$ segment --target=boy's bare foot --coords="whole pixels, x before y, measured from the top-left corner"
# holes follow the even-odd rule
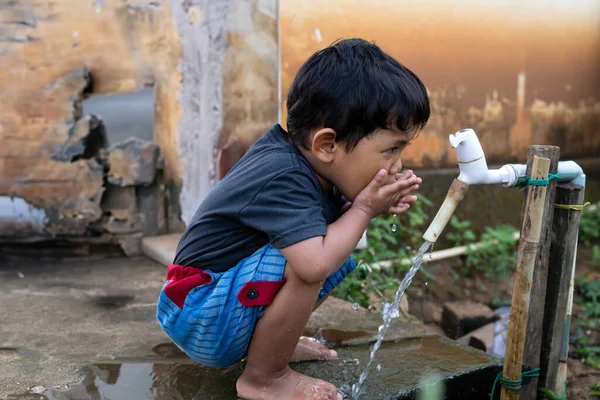
[[[290,361],[324,360],[337,358],[337,352],[329,349],[317,340],[309,337],[301,336],[297,344]]]
[[[238,380],[236,386],[238,396],[245,400],[342,400],[342,396],[338,394],[335,386],[322,380],[309,377],[301,374],[287,367],[281,372],[276,374],[262,375],[256,371],[247,367],[243,374]]]

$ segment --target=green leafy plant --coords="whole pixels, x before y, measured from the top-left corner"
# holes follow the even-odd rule
[[[598,301],[600,298],[600,279],[594,279],[591,274],[585,272],[585,274],[577,276],[576,279],[577,288],[579,292],[585,300],[590,301]]]
[[[466,220],[460,221],[457,217],[453,215],[450,220],[450,225],[451,229],[446,235],[446,239],[451,242],[453,246],[460,246],[468,244],[474,243],[476,239],[476,235],[471,229],[471,222]]]
[[[450,220],[445,237],[454,247],[472,244],[477,240],[476,235],[471,228],[471,222],[467,220],[462,221],[453,215]],[[470,275],[470,270],[465,264],[456,272],[453,268],[449,268],[448,271],[452,277],[456,280],[460,279],[461,277]]]
[[[582,296],[583,300],[580,304],[582,310],[585,318],[594,318],[592,319],[600,318],[600,279],[592,279],[589,274],[585,274],[577,277],[577,287],[579,292]]]
[[[512,273],[516,266],[517,258],[517,249],[515,235],[518,231],[516,228],[510,225],[499,225],[494,228],[487,227],[481,237],[480,241],[482,245],[475,248],[471,247],[467,248],[466,266],[469,270],[472,268],[476,268],[484,272],[486,277],[498,280],[506,278]]]
[[[583,210],[581,214],[579,226],[579,241],[588,247],[591,243],[600,241],[600,206],[597,204],[595,204]]]
[[[360,265],[338,285],[332,294],[337,297],[368,307],[374,298],[383,299],[387,291],[395,291],[401,282],[402,272],[406,270],[407,266],[400,263],[399,260],[412,257],[423,242],[422,235],[428,215],[425,209],[431,206],[431,202],[421,194],[418,201],[412,204],[410,209],[405,213],[397,216],[395,220],[391,215],[377,217],[370,222],[367,232],[367,247],[354,252],[353,256]],[[382,266],[376,264],[382,261],[393,261],[388,265]],[[392,232],[391,225],[396,223],[396,232]]]
[[[587,364],[596,369],[600,369],[600,346],[590,346],[589,343],[581,342],[575,347],[575,355],[580,358],[583,363]]]
[[[432,206],[431,201],[424,196],[420,194],[417,202],[412,203],[410,209],[405,213],[397,216],[397,231],[394,233],[398,241],[399,245],[404,247],[407,255],[414,255],[416,251],[423,243],[422,235],[426,227],[425,224],[428,220],[428,212],[425,210]],[[388,231],[393,218],[390,216],[386,216]]]
[[[575,348],[574,355],[582,360],[581,361],[595,368],[600,369],[600,346],[591,342],[591,338],[587,331],[598,328],[597,323],[600,318],[600,279],[596,278],[589,274],[584,274],[576,277],[577,292],[582,296],[579,305],[582,313],[582,317],[578,322],[578,327],[574,336],[574,340]]]
[[[497,309],[502,307],[511,306],[512,302],[508,300],[498,299],[494,298],[490,303],[490,307],[493,309]]]
[[[600,267],[600,245],[594,245],[592,249],[593,253],[592,258],[592,265],[596,267]]]

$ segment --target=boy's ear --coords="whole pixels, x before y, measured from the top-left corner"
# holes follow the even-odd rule
[[[333,129],[329,128],[322,128],[313,135],[311,147],[311,151],[315,157],[322,162],[327,163],[333,161],[334,155],[339,147],[337,142],[336,144],[336,133]]]

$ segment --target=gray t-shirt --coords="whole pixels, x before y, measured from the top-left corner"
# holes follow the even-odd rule
[[[174,263],[183,266],[192,266],[215,272],[223,272],[235,266],[240,261],[268,243],[280,249],[312,237],[326,235],[327,225],[339,219],[344,201],[337,193],[329,195],[321,188],[316,175],[305,158],[297,148],[288,141],[287,134],[278,123],[251,146],[249,150],[219,183],[210,192],[198,209],[179,243]]]

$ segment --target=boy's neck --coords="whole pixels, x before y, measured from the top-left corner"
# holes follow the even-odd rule
[[[315,159],[311,152],[305,149],[299,148],[297,147],[299,151],[303,154],[306,159],[317,177],[319,183],[324,192],[328,194],[332,194],[333,192],[334,185],[319,172],[320,168],[319,167],[319,161]]]
[[[315,171],[315,173],[320,184],[325,193],[329,194],[333,193],[333,185],[332,183],[328,181]]]

